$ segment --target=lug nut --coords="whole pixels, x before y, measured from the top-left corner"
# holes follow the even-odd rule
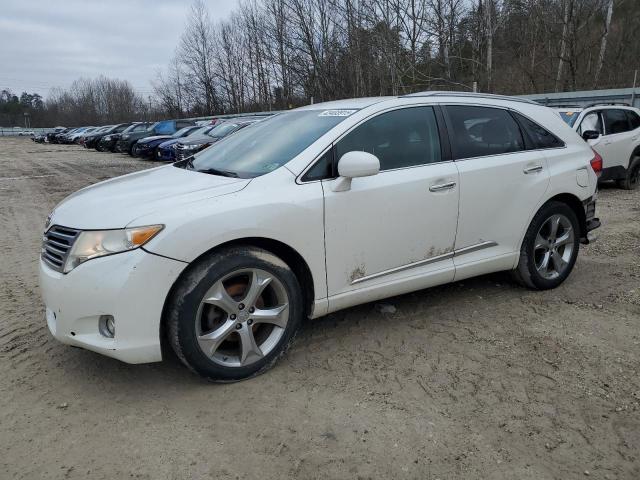
[[[241,302],[238,306],[239,311],[240,310],[243,310],[245,307],[246,306],[242,303]]]
[[[249,310],[250,313],[254,313],[255,312],[255,308],[253,307],[252,306]]]
[[[250,318],[247,322],[248,325],[252,325],[253,324],[253,320],[251,319]]]
[[[236,324],[236,329],[238,330],[242,328],[242,324],[241,323],[237,323],[239,324]]]
[[[235,320],[237,318],[235,314],[231,314],[230,317],[231,320]]]

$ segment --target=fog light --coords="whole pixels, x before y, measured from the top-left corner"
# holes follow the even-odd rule
[[[102,336],[109,338],[114,338],[115,332],[115,321],[113,315],[102,315],[99,319],[99,331]]]

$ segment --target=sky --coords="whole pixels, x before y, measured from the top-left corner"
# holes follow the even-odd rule
[[[0,5],[0,89],[8,88],[18,95],[23,91],[42,94],[45,98],[52,87],[66,88],[78,77],[93,78],[102,75],[129,81],[142,96],[152,95],[151,80],[157,76],[158,70],[164,70],[174,53],[184,28],[191,0],[1,0]],[[238,4],[238,0],[205,0],[214,22],[228,17]]]

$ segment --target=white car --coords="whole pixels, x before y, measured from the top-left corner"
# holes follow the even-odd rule
[[[564,120],[586,140],[601,156],[603,160],[603,170],[600,180],[615,180],[620,187],[627,189],[636,189],[640,183],[640,110],[629,106],[610,104],[599,104],[584,108],[557,108],[558,112]]]
[[[553,289],[566,279],[574,266],[580,242],[586,243],[600,223],[594,216],[600,158],[553,110],[531,102],[500,96],[429,92],[404,96],[346,100],[308,106],[275,116],[230,136],[215,146],[181,162],[108,180],[76,192],[57,206],[48,219],[41,253],[40,276],[48,326],[57,340],[132,363],[161,361],[161,344],[165,339],[188,367],[211,380],[238,381],[266,370],[287,350],[302,322],[351,306],[496,271],[511,271],[522,284],[535,289]]]

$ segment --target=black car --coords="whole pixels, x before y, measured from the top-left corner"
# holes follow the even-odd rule
[[[192,125],[194,126],[185,127],[177,131],[172,135],[157,135],[144,138],[137,141],[133,149],[133,156],[144,158],[148,158],[154,160],[156,156],[156,150],[159,145],[167,140],[183,138],[188,136],[195,131],[200,129],[201,127],[197,125]]]
[[[76,127],[71,127],[67,128],[61,127],[57,127],[53,132],[49,132],[47,135],[47,141],[50,143],[56,143],[54,144],[60,143],[60,138],[61,136],[71,132],[71,131],[76,129]]]
[[[108,126],[98,131],[93,132],[85,137],[83,145],[87,148],[91,148],[98,149],[100,142],[104,136],[111,134],[115,134],[120,133],[132,124],[130,123],[123,123],[121,124]]]
[[[239,119],[229,120],[218,124],[205,134],[197,136],[191,136],[177,142],[175,148],[176,156],[176,160],[180,161],[192,156],[217,142],[229,135],[260,120],[262,118],[237,118]]]
[[[119,133],[111,133],[102,137],[97,148],[100,151],[108,151],[115,152],[118,143],[122,135],[135,133],[146,132],[153,123],[147,122],[134,122]]]
[[[116,145],[116,152],[125,153],[133,154],[133,148],[136,142],[140,139],[154,135],[171,135],[181,128],[195,125],[194,121],[184,120],[166,120],[164,121],[156,122],[145,132],[132,132],[128,133],[124,132],[121,136]]]

